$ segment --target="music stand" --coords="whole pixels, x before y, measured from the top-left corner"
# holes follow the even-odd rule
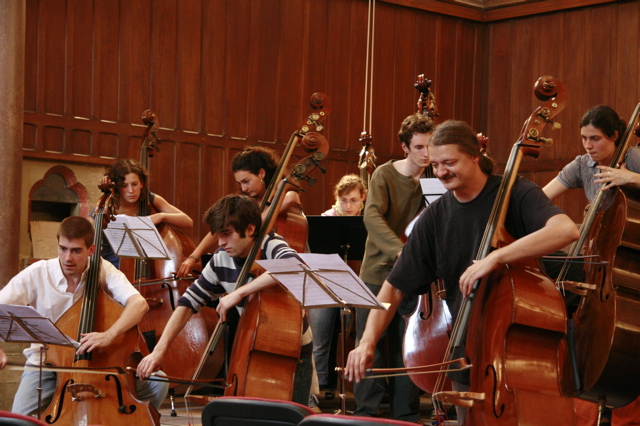
[[[44,357],[44,352],[48,349],[48,345],[53,344],[63,346],[78,347],[79,343],[67,337],[55,326],[51,320],[42,316],[31,306],[0,304],[0,339],[6,342],[35,343],[41,344],[40,351],[38,398],[38,419],[40,419],[41,409],[42,379],[42,372]]]
[[[427,206],[444,194],[447,191],[443,184],[439,179],[435,178],[421,178],[420,180],[421,188],[423,192],[423,197]]]
[[[138,216],[116,215],[114,221],[110,222],[108,227],[103,230],[116,256],[145,259],[170,259],[169,252],[157,229],[148,216]]]
[[[343,312],[341,316],[342,347],[341,364],[345,367],[345,315],[350,312],[350,307],[357,307],[373,309],[386,309],[364,283],[341,258],[338,254],[322,254],[302,253],[298,254],[304,263],[295,258],[257,261],[273,278],[283,285],[286,290],[306,309],[333,307],[340,307]],[[344,391],[345,386],[344,371],[341,376],[341,413],[346,415],[346,397]]]
[[[307,216],[309,228],[309,235],[308,240],[310,249],[312,253],[332,254],[336,253],[340,254],[343,260],[362,260],[364,253],[367,231],[363,221],[363,216]]]

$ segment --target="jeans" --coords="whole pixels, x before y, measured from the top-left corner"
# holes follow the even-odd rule
[[[420,392],[417,387],[411,380],[409,376],[398,376],[386,378],[366,379],[354,384],[354,394],[356,405],[355,415],[373,417],[377,416],[377,411],[387,389],[390,394],[392,415],[394,419],[412,422],[419,421]],[[373,367],[385,367],[385,357],[388,362],[388,367],[404,367],[402,356],[402,344],[405,328],[405,321],[402,316],[396,313],[387,329],[382,335],[375,352]],[[356,308],[357,346],[364,331],[370,309]],[[366,284],[375,295],[379,292],[381,286]],[[385,336],[387,337],[387,345],[388,351],[386,358],[383,353]]]
[[[309,399],[310,391],[312,382],[313,366],[311,355],[307,357],[302,357],[299,361],[296,367],[294,382],[292,401],[302,405],[307,406]]]
[[[13,401],[12,412],[25,415],[29,415],[36,414],[38,410],[38,401],[39,371],[24,371],[21,380],[20,384]],[[138,399],[150,402],[157,410],[164,400],[169,390],[169,383],[163,382],[140,380],[136,380],[136,387]],[[45,371],[42,372],[42,408],[45,409],[51,401],[56,391],[56,373]]]
[[[313,339],[313,354],[317,371],[319,386],[325,387],[330,384],[329,375],[330,355],[336,322],[340,320],[340,308],[319,308],[308,310],[309,322],[312,329]]]

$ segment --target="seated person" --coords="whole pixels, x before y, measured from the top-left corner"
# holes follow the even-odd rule
[[[58,258],[39,261],[20,272],[0,291],[0,304],[30,305],[40,314],[55,323],[83,296],[90,265],[89,259],[97,249],[93,243],[94,229],[89,219],[72,215],[61,222],[57,236],[58,242]],[[114,339],[138,324],[149,308],[146,301],[119,270],[102,258],[100,268],[100,283],[124,309],[117,320],[108,329],[85,334],[81,339],[76,354],[80,355],[89,352],[109,351]],[[30,415],[38,411],[38,401],[39,371],[24,371],[19,387],[14,399],[12,411],[24,415]],[[168,392],[168,383],[164,382],[136,380],[136,388],[139,399],[150,401],[155,408],[159,408]],[[42,410],[48,406],[56,390],[56,372],[42,371]],[[40,344],[33,344],[24,351],[28,366],[40,366]],[[0,368],[6,364],[6,356],[0,353]]]

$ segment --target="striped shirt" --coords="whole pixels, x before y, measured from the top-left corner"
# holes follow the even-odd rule
[[[178,301],[178,305],[188,307],[195,313],[199,312],[204,306],[215,307],[218,299],[226,293],[230,293],[235,289],[236,283],[246,259],[231,256],[222,248],[218,248],[198,279],[188,288]],[[264,260],[294,258],[302,261],[294,251],[281,236],[272,231],[265,236],[261,246]],[[312,341],[311,331],[305,314],[303,323],[302,346],[302,354],[311,353]],[[243,300],[236,306],[239,312],[242,313]]]

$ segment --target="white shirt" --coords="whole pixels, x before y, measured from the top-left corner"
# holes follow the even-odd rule
[[[30,305],[40,314],[55,323],[69,308],[83,296],[87,276],[88,268],[83,272],[80,283],[74,293],[67,292],[67,281],[61,269],[59,259],[56,258],[37,262],[17,274],[0,292],[0,304]],[[104,287],[117,302],[124,306],[128,298],[139,293],[128,280],[125,275],[106,260],[101,259],[100,283],[106,284]],[[23,351],[28,364],[39,365],[40,361],[40,344],[33,344]]]

